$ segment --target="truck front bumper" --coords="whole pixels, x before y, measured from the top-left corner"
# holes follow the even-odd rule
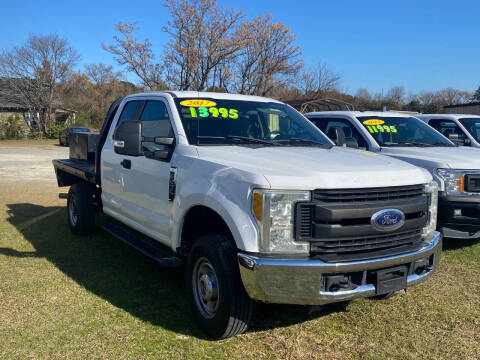
[[[439,200],[438,226],[443,235],[448,238],[471,239],[480,238],[480,198],[477,196],[468,198],[455,196],[449,196],[439,193]]]
[[[335,263],[327,263],[320,260],[276,259],[261,257],[243,253],[238,254],[239,265],[242,281],[249,296],[253,299],[265,302],[276,303],[308,305],[318,305],[349,300],[362,297],[376,296],[376,288],[374,284],[368,282],[368,273],[377,270],[403,265],[407,265],[410,270],[407,277],[407,288],[416,285],[428,279],[438,264],[442,247],[442,235],[436,231],[427,241],[428,245],[420,250],[405,254],[363,261]],[[362,283],[353,289],[332,291],[325,291],[324,285],[325,281],[324,277],[336,274],[354,274],[362,277]],[[420,274],[412,273],[416,261],[421,261],[427,258],[431,265],[427,271]]]

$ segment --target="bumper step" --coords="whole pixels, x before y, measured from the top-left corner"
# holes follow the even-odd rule
[[[114,223],[107,223],[102,225],[102,229],[127,244],[131,246],[152,259],[161,265],[167,267],[180,267],[183,265],[183,261],[171,250],[158,242],[143,235],[123,225]]]

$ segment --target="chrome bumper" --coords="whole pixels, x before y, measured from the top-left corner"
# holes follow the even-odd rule
[[[370,260],[340,263],[328,263],[318,260],[273,259],[254,256],[247,254],[239,253],[238,258],[242,281],[249,296],[253,299],[266,302],[275,303],[310,305],[318,305],[348,300],[361,297],[372,297],[376,292],[374,284],[361,285],[352,290],[341,290],[333,292],[322,291],[322,274],[348,273],[386,268],[404,264],[408,264],[420,259],[434,256],[432,269],[421,275],[412,274],[407,277],[407,286],[410,287],[418,284],[428,279],[438,264],[442,247],[442,235],[436,231],[428,240],[429,245],[418,251],[400,255]]]

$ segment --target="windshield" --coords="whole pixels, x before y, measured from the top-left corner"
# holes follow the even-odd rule
[[[449,140],[422,121],[413,117],[393,117],[366,116],[357,118],[361,123],[374,138],[380,146],[454,146]]]
[[[332,147],[331,142],[312,124],[296,111],[284,104],[272,102],[263,102],[220,99],[177,99],[175,101],[185,131],[190,144],[203,145],[237,145],[241,144],[253,146],[281,146],[315,146]]]
[[[480,142],[480,118],[462,118],[458,120],[461,122],[461,123],[474,138],[477,142]]]

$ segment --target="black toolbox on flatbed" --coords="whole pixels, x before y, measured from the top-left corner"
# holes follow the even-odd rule
[[[100,134],[98,133],[75,132],[70,135],[69,154],[70,159],[84,160],[92,162],[96,161],[95,160],[95,154],[97,147]]]

